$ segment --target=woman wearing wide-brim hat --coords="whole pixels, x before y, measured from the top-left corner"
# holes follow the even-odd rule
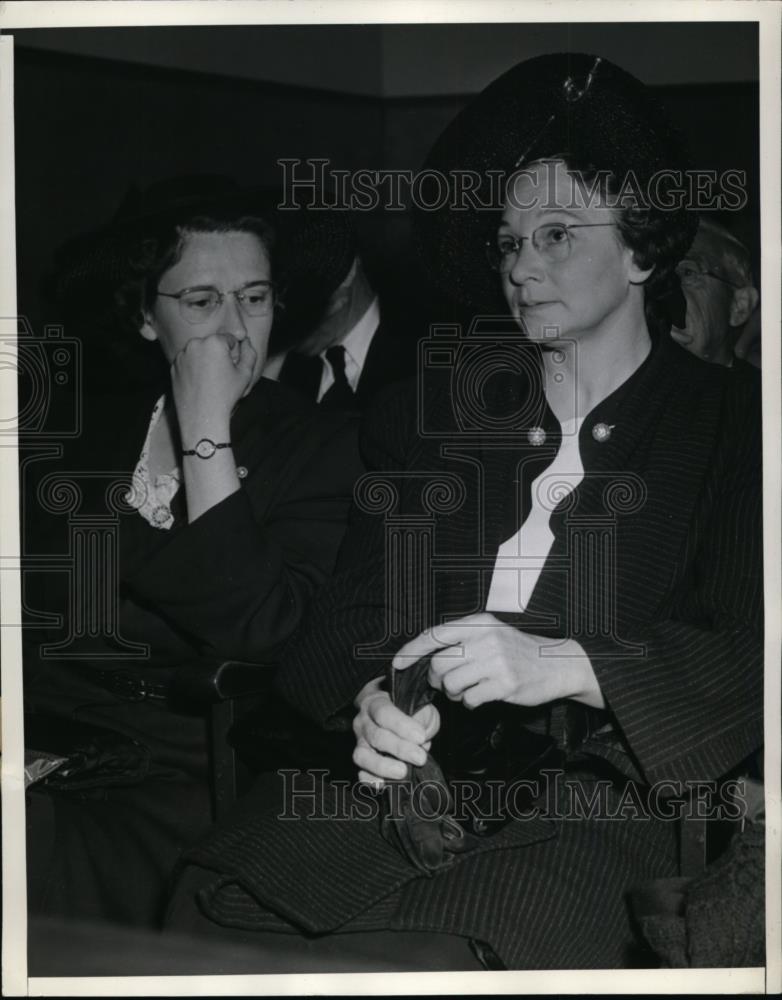
[[[258,944],[277,932],[338,936],[345,955],[369,934],[381,933],[394,968],[543,968],[622,967],[644,961],[629,918],[627,892],[640,882],[678,875],[676,799],[687,799],[693,783],[715,781],[740,764],[762,741],[762,597],[758,383],[750,373],[707,366],[672,342],[666,329],[681,302],[673,271],[696,231],[694,213],[673,198],[686,164],[675,135],[644,85],[617,67],[592,55],[562,54],[522,62],[488,87],[446,130],[426,163],[466,197],[464,206],[420,214],[418,234],[425,261],[440,289],[467,304],[479,321],[468,330],[434,332],[417,385],[367,422],[363,449],[382,479],[363,494],[363,509],[345,540],[341,573],[323,590],[277,679],[286,697],[324,726],[335,725],[352,704],[359,778],[371,785],[402,789],[408,777],[432,778],[434,757],[448,779],[462,778],[461,816],[413,809],[379,823],[363,791],[324,786],[306,800],[300,785],[268,782],[256,791],[256,809],[188,855],[215,876],[191,868],[176,899],[178,919],[185,923],[185,886],[201,885],[200,909],[212,923],[241,928]],[[391,562],[399,524],[422,537],[418,562]],[[505,179],[499,206],[481,209],[498,173]],[[514,320],[512,328],[492,311],[498,286]],[[756,941],[740,941],[741,962],[757,960]]]
[[[41,629],[32,619],[26,633],[26,699],[36,721],[28,728],[28,747],[41,751],[56,718],[71,721],[74,746],[91,739],[81,723],[105,727],[131,756],[113,775],[51,780],[31,792],[31,912],[152,925],[159,919],[166,880],[179,852],[211,821],[204,719],[166,705],[165,692],[171,669],[200,656],[269,663],[297,626],[313,593],[333,569],[355,477],[360,473],[354,419],[339,414],[325,417],[288,390],[260,376],[283,280],[293,295],[328,280],[339,252],[334,229],[323,233],[291,215],[283,221],[255,195],[219,178],[180,178],[131,194],[111,224],[70,247],[61,264],[59,288],[74,335],[90,329],[83,342],[88,354],[97,336],[137,346],[149,377],[129,379],[117,359],[134,353],[104,354],[101,387],[93,385],[83,401],[83,432],[55,464],[38,463],[39,487],[28,498],[30,535],[50,521],[55,552],[72,552],[71,577],[54,571],[36,575],[35,610],[60,613],[63,628]],[[80,499],[70,525],[56,499],[72,488]],[[77,522],[96,534],[73,543],[67,533]],[[35,850],[52,832],[56,835],[48,855]],[[39,552],[44,548],[40,534],[30,539]]]

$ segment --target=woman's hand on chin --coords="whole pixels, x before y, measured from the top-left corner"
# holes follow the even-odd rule
[[[501,622],[488,611],[461,618],[423,633],[404,645],[394,657],[394,669],[406,669],[423,656],[431,655],[429,682],[452,700],[460,701],[470,709],[492,701],[502,701],[530,707],[561,699],[572,699],[593,707],[605,708],[605,702],[588,656],[576,640],[553,640],[522,631],[515,626]]]
[[[183,441],[188,441],[192,433],[202,437],[217,429],[227,432],[231,414],[236,404],[252,387],[257,354],[249,340],[245,338],[240,340],[228,334],[212,334],[206,337],[190,340],[174,359],[171,368],[172,391]]]

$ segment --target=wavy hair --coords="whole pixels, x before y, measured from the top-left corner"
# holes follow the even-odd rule
[[[144,313],[152,308],[161,277],[180,260],[189,236],[198,233],[246,233],[256,236],[268,255],[274,280],[274,249],[276,242],[275,230],[265,218],[254,215],[231,215],[227,213],[185,215],[168,221],[140,235],[128,243],[124,278],[114,290],[113,300],[116,321],[122,333],[138,335],[144,321]]]

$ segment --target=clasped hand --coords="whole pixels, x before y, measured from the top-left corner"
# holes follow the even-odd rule
[[[393,704],[387,691],[381,690],[382,678],[377,678],[363,687],[354,702],[359,711],[353,721],[353,729],[357,739],[352,759],[359,769],[359,779],[380,789],[386,780],[402,780],[407,776],[408,764],[424,765],[433,738],[440,728],[440,716],[434,705],[427,704],[412,716],[408,716]]]
[[[606,705],[587,654],[576,640],[553,640],[525,632],[501,622],[492,614],[484,611],[426,631],[401,647],[392,661],[393,669],[406,669],[425,656],[430,655],[429,683],[452,700],[460,701],[470,709],[496,700],[524,706],[537,706],[561,699],[572,699],[600,709]],[[359,769],[359,778],[379,788],[385,780],[404,779],[408,764],[422,764],[441,720],[434,705],[427,705],[411,718],[395,707],[377,679],[364,687],[355,701],[359,710],[353,724],[358,743],[353,758]]]

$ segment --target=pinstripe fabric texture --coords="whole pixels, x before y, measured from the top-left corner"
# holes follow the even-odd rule
[[[551,517],[556,541],[524,614],[505,619],[539,635],[576,637],[590,657],[609,709],[599,720],[611,723],[574,744],[568,738],[568,704],[538,713],[519,710],[519,722],[550,725],[586,783],[606,765],[617,779],[611,795],[620,795],[622,773],[643,782],[709,780],[723,775],[762,743],[762,572],[759,381],[743,368],[725,369],[699,362],[666,338],[660,341],[615,415],[612,439],[595,452],[581,486]],[[243,805],[242,815],[190,855],[190,860],[222,874],[204,898],[206,912],[219,923],[320,933],[378,928],[442,930],[486,940],[511,968],[619,967],[630,961],[632,937],[624,895],[635,883],[676,873],[675,824],[641,818],[515,821],[444,873],[423,879],[388,847],[371,821],[278,821],[281,793],[266,781]],[[324,591],[291,646],[278,683],[283,694],[324,728],[348,726],[352,699],[365,681],[382,673],[388,653],[429,624],[483,609],[498,544],[503,541],[530,451],[523,435],[509,442],[490,434],[471,441],[458,434],[447,386],[430,389],[425,402],[443,430],[440,438],[417,435],[414,393],[389,398],[363,438],[368,467],[381,470],[400,493],[392,514],[426,515],[423,484],[457,477],[462,491],[446,511],[434,514],[433,552],[440,559],[430,594],[415,597],[386,578],[383,515],[357,513],[341,555],[342,571]],[[593,552],[605,560],[599,572],[580,556],[591,534],[603,540]],[[476,716],[454,705],[447,726],[474,725]],[[582,434],[601,419],[603,403],[588,416]],[[354,655],[357,644],[374,645],[372,657]],[[506,403],[517,406],[519,388],[508,385]],[[406,627],[393,634],[394,611]]]

